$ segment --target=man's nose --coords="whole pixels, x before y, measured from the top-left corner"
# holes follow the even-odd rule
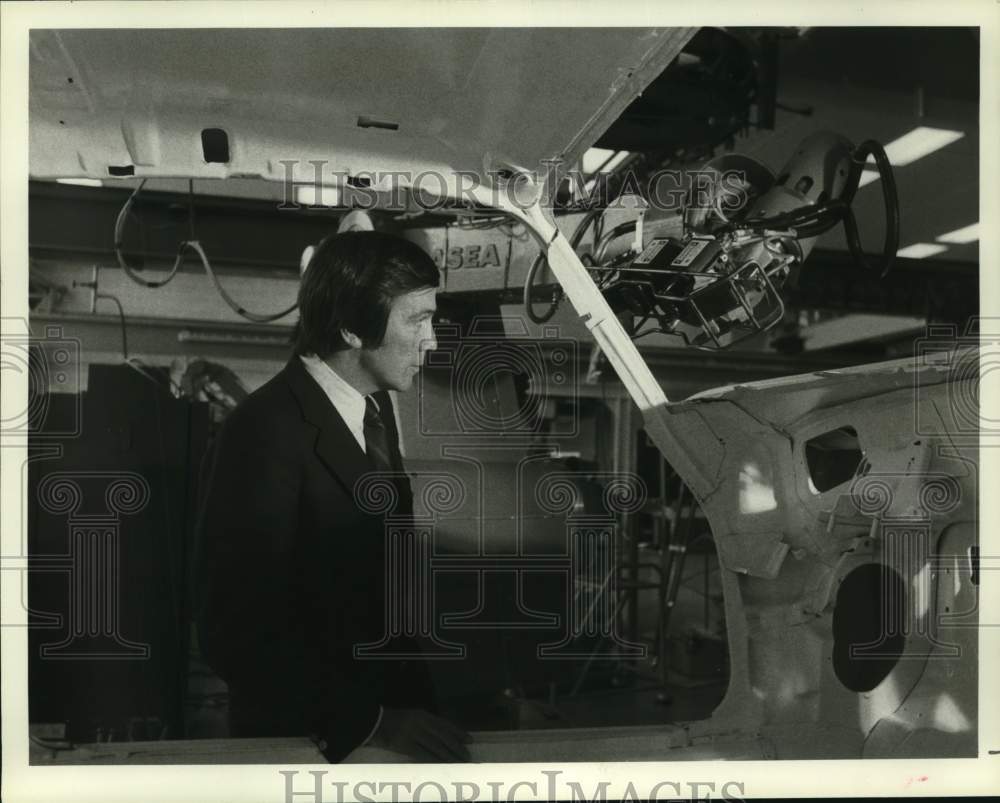
[[[428,328],[420,342],[420,353],[422,358],[427,352],[435,350],[437,347],[437,343],[434,331],[432,326],[428,326]]]

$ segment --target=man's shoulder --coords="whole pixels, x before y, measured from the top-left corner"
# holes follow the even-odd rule
[[[302,421],[301,411],[285,375],[287,369],[282,371],[252,392],[233,409],[226,419],[226,426],[231,429],[257,428],[267,421],[266,429],[271,430],[282,423],[295,424]]]

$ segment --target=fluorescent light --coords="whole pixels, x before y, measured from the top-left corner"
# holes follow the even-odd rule
[[[630,155],[630,151],[617,151],[595,147],[587,150],[582,159],[582,172],[588,175],[599,171],[603,173],[611,172],[616,167],[626,158]]]
[[[582,161],[582,171],[586,174],[594,173],[609,159],[614,155],[614,151],[607,149],[593,147],[587,150],[583,156]]]
[[[920,126],[916,128],[885,146],[885,150],[891,164],[897,167],[909,164],[963,137],[965,132]]]
[[[863,187],[878,180],[880,176],[877,170],[863,170],[860,177],[858,185],[859,188]]]
[[[919,259],[938,254],[948,249],[947,246],[930,243],[917,243],[899,250],[896,255],[904,258]]]
[[[965,132],[920,126],[885,146],[886,154],[892,167],[900,167],[911,163],[963,137]],[[869,156],[857,186],[860,188],[877,181],[879,177],[876,164],[873,156]]]
[[[954,244],[965,244],[979,240],[979,222],[967,226],[947,233],[934,238],[939,242]]]
[[[340,202],[340,188],[321,185],[302,185],[295,187],[295,193],[296,203],[305,206],[338,206]]]
[[[103,186],[101,179],[81,178],[58,178],[55,182],[62,184],[95,187],[99,187]]]

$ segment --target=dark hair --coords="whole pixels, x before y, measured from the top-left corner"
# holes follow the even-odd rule
[[[294,354],[314,353],[321,358],[349,347],[339,332],[344,329],[357,334],[366,348],[378,347],[384,338],[392,302],[398,296],[419,289],[439,286],[439,271],[430,256],[414,243],[396,236],[374,231],[350,231],[326,237],[317,247],[306,268],[298,294],[299,318],[292,336]]]

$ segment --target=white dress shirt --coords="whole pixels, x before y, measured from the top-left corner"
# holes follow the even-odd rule
[[[364,432],[364,419],[366,408],[366,397],[361,394],[326,363],[314,354],[310,354],[300,357],[307,371],[316,381],[346,424],[362,450],[366,452],[366,446]]]
[[[366,408],[366,398],[332,369],[329,365],[314,354],[299,356],[307,371],[319,385],[346,424],[362,450],[367,452],[364,433],[364,420]],[[380,705],[379,715],[370,733],[361,746],[368,744],[382,722],[383,710]]]

